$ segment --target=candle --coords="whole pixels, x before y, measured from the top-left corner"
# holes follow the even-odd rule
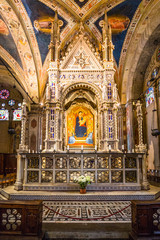
[[[32,153],[34,153],[34,150],[32,150]]]
[[[40,145],[40,150],[42,150],[42,145]]]
[[[69,150],[69,145],[67,145],[67,150]]]
[[[97,150],[97,145],[95,145],[95,150]]]
[[[111,145],[109,145],[109,150],[111,150]]]
[[[29,148],[28,153],[30,153],[30,149]]]
[[[124,145],[122,145],[122,150],[124,150]]]
[[[81,150],[83,150],[83,145],[81,145]]]
[[[132,149],[132,153],[134,153],[134,149]]]

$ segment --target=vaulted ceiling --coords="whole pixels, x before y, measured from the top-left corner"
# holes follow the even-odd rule
[[[57,9],[59,21],[61,21],[60,36],[60,42],[61,50],[64,51],[68,45],[73,39],[79,28],[80,24],[83,24],[85,33],[89,38],[91,42],[96,48],[100,49],[102,40],[101,27],[101,21],[104,17],[104,13],[107,9],[108,19],[112,27],[113,39],[113,43],[115,46],[114,54],[116,70],[116,80],[119,88],[119,92],[123,94],[123,78],[125,71],[125,67],[128,62],[128,57],[132,51],[131,45],[136,33],[136,37],[140,36],[142,32],[138,32],[137,28],[141,29],[141,31],[144,31],[144,23],[146,20],[142,18],[146,13],[149,14],[151,10],[160,1],[156,0],[72,0],[0,0],[0,56],[2,60],[0,63],[0,72],[5,72],[7,68],[10,69],[16,78],[16,83],[20,88],[23,87],[33,101],[39,102],[43,94],[43,92],[47,78],[46,69],[47,71],[49,61],[48,46],[50,42],[50,36],[51,22],[54,18],[55,12]],[[8,80],[15,84],[15,80],[9,73]],[[1,73],[0,82],[4,82],[6,78]],[[127,97],[123,97],[124,103]],[[128,81],[126,76],[125,83]]]

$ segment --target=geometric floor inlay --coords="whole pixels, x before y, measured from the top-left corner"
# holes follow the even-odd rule
[[[60,222],[96,222],[122,222],[130,223],[131,221],[131,210],[130,201],[75,201],[61,201],[57,202],[51,201],[43,201],[43,223]],[[108,217],[105,216],[110,216]]]

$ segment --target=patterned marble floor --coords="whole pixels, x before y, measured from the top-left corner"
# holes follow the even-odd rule
[[[113,223],[117,222],[130,223],[131,221],[131,212],[130,201],[82,201],[84,202],[78,201],[70,201],[66,202],[62,201],[57,202],[51,201],[43,201],[43,221],[44,223],[59,222],[79,222],[84,222],[82,223],[89,222],[102,222],[106,223],[109,222]],[[65,217],[69,215],[69,218]],[[110,217],[105,217],[105,216],[109,216]]]

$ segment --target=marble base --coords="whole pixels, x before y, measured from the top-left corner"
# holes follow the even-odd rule
[[[124,200],[154,200],[160,197],[160,188],[152,186],[151,185],[150,190],[146,191],[145,190],[137,191],[88,191],[87,189],[87,193],[83,195],[79,193],[79,189],[76,191],[72,191],[68,192],[64,191],[51,191],[45,190],[47,191],[18,191],[14,190],[14,186],[8,186],[7,188],[1,189],[1,193],[6,199],[15,200],[44,200],[65,201],[85,201],[83,200],[90,201],[104,201],[111,200],[109,201]]]
[[[56,183],[58,184],[24,184],[23,186],[23,190],[28,191],[78,191],[79,189],[79,185],[77,184],[69,184],[63,183],[65,184],[60,184]],[[141,190],[141,185],[139,184],[119,184],[121,183],[115,184],[102,184],[104,183],[99,184],[95,184],[91,183],[93,184],[87,186],[87,191],[137,191]],[[144,190],[146,190],[145,188]]]

